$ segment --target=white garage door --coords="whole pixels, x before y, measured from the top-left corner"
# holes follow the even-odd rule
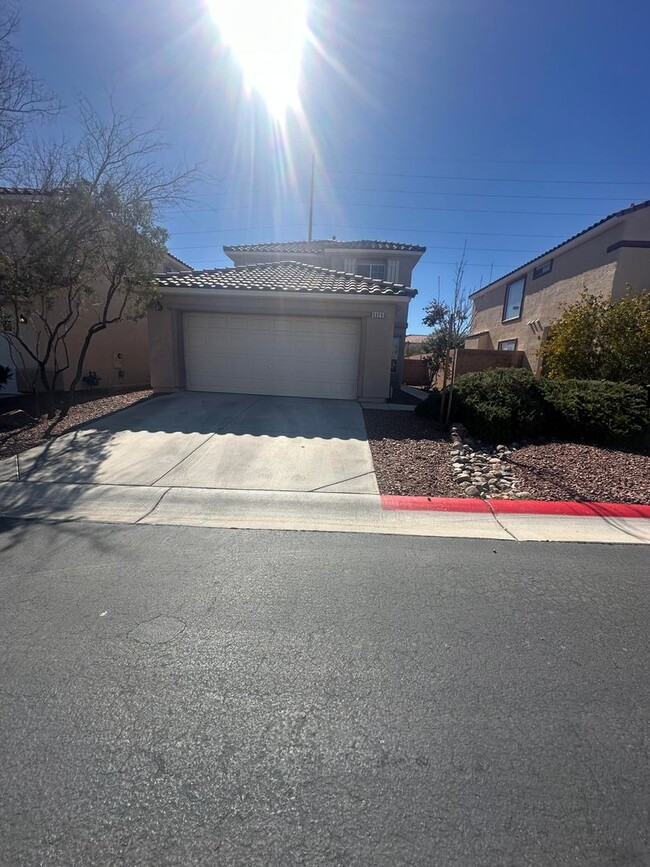
[[[186,385],[189,390],[347,399],[356,399],[360,332],[360,320],[317,317],[260,316],[235,314],[187,313],[184,319]]]

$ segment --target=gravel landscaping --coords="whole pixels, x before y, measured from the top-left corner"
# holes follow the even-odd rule
[[[365,410],[364,417],[380,492],[384,494],[441,497],[460,496],[458,487],[454,481],[451,464],[451,443],[447,433],[429,420],[419,418],[412,412]]]
[[[528,498],[543,500],[578,500],[650,504],[650,455],[573,443],[547,442],[512,446],[498,450],[491,447],[480,447],[480,454],[485,453],[485,490],[478,489],[485,496],[515,497],[523,493]],[[463,488],[455,477],[464,473],[460,466],[454,472],[452,460],[457,462],[458,442],[452,443],[450,435],[430,420],[422,419],[409,412],[392,412],[365,410],[364,416],[380,492],[384,494],[441,497],[477,497],[475,480],[479,473],[470,472]],[[490,454],[495,462],[488,467]],[[495,463],[500,454],[500,464]]]
[[[551,442],[523,446],[508,456],[515,475],[534,499],[551,500],[582,500],[644,504],[650,504],[650,455],[581,444]]]
[[[72,429],[152,397],[153,393],[152,389],[141,389],[136,391],[124,392],[109,394],[105,392],[79,392],[76,396],[76,402],[62,419],[47,419],[47,415],[42,415],[35,421],[15,429],[0,428],[0,458],[10,457],[42,444]],[[5,402],[0,400],[0,413],[5,414],[9,410],[21,406],[29,413],[30,402],[24,398],[7,398]],[[62,403],[62,398],[56,403],[59,407]]]

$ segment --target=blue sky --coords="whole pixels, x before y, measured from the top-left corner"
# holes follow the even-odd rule
[[[446,296],[463,244],[467,241],[466,285],[470,292],[613,211],[650,197],[650,117],[645,100],[650,73],[650,6],[641,0],[606,3],[601,0],[509,0],[312,0],[310,21],[314,40],[305,52],[301,85],[302,118],[290,118],[282,130],[270,119],[260,98],[243,93],[241,72],[221,41],[210,6],[218,13],[218,0],[110,0],[22,0],[21,48],[29,67],[58,93],[71,111],[77,91],[101,107],[112,90],[119,107],[160,128],[171,162],[201,163],[207,178],[194,191],[195,202],[166,214],[170,250],[196,267],[225,267],[224,244],[306,238],[310,155],[315,147],[318,161],[314,237],[382,238],[426,245],[428,249],[413,277],[419,296],[411,306],[410,331],[421,332],[422,307],[439,292]],[[58,123],[71,125],[66,113]]]

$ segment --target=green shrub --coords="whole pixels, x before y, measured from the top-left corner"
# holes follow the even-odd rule
[[[452,417],[465,423],[474,435],[490,441],[504,441],[540,435],[545,427],[544,402],[539,383],[530,372],[522,369],[499,368],[462,375],[456,382],[454,401],[452,405]]]
[[[434,387],[430,392],[427,398],[415,407],[415,414],[423,418],[427,418],[437,420],[439,419],[441,401],[442,395],[441,391]]]
[[[621,382],[577,380],[557,380],[541,379],[540,388],[545,400],[547,424],[555,437],[606,445],[629,445],[641,442],[650,422],[647,391],[644,387]]]

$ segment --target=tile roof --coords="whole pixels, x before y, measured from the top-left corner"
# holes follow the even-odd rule
[[[293,293],[357,295],[392,297],[414,297],[418,290],[396,283],[381,281],[293,261],[278,262],[166,275],[159,275],[155,278],[160,288],[197,289],[228,289]]]
[[[42,195],[44,191],[37,189],[33,188],[13,187],[0,187],[0,195]]]
[[[470,294],[470,298],[500,283],[517,272],[548,256],[567,244],[586,234],[596,228],[613,219],[621,217],[650,206],[650,199],[641,203],[629,205],[629,207],[613,213],[605,217],[588,227],[577,233],[541,254],[526,262],[483,287]]]
[[[189,270],[193,270],[192,266],[187,263],[183,260],[168,251],[165,251],[168,257],[182,265]]]
[[[275,242],[224,246],[224,252],[271,252],[294,253],[321,253],[328,249],[360,249],[426,253],[426,247],[404,243],[381,240],[367,240],[345,241],[334,239],[320,239],[322,240],[283,242]]]

